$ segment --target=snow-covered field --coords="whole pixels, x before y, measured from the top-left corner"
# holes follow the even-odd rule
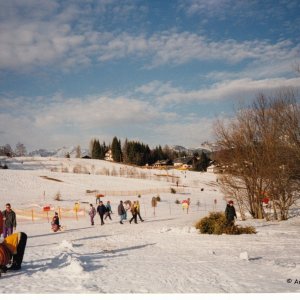
[[[101,199],[111,201],[113,210],[112,221],[106,220],[105,226],[100,226],[100,218],[96,216],[96,225],[91,227],[88,216],[62,218],[61,222],[65,227],[64,232],[52,233],[47,218],[37,218],[33,221],[20,213],[18,217],[17,231],[27,232],[28,240],[21,271],[5,273],[0,280],[0,293],[123,293],[288,293],[300,292],[300,217],[296,216],[285,222],[271,222],[248,220],[244,222],[238,221],[242,225],[254,225],[258,231],[257,235],[221,236],[200,235],[194,228],[195,222],[212,210],[225,210],[224,197],[218,187],[215,174],[177,171],[164,171],[137,169],[137,173],[121,172],[125,166],[102,161],[54,158],[20,158],[6,161],[9,170],[0,170],[0,206],[3,210],[6,202],[10,202],[15,210],[41,210],[47,203],[52,206],[51,216],[58,207],[72,208],[77,200],[82,208],[88,208],[88,203],[95,203],[95,196],[86,190],[96,190],[107,195]],[[146,222],[119,224],[117,209],[120,200],[141,200],[141,213]],[[192,203],[189,213],[183,212],[181,206],[175,203],[176,198],[180,201],[189,197]],[[161,198],[154,215],[150,199],[158,194]],[[179,193],[170,194],[170,187],[176,188],[175,176],[179,176]],[[73,170],[79,163],[86,174],[73,174]],[[54,196],[59,190],[62,201],[54,201]],[[105,170],[110,170],[110,176],[100,174]],[[214,199],[218,200],[214,208]]]

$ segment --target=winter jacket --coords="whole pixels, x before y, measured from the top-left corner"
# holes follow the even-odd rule
[[[236,212],[234,206],[232,206],[228,204],[227,205],[225,210],[225,214],[227,221],[233,221],[236,216],[237,218]]]
[[[120,203],[118,207],[118,215],[122,215],[126,213],[126,211],[122,203]]]
[[[90,212],[89,210],[89,214],[92,218],[93,217],[96,215],[96,211],[95,207],[91,207]]]
[[[14,211],[12,209],[9,213],[7,210],[4,210],[2,213],[3,217],[6,218],[4,222],[4,227],[8,228],[13,227],[15,228],[17,224],[16,221],[16,215]]]
[[[17,250],[17,247],[20,241],[21,235],[20,231],[19,233],[15,233],[5,238],[4,242],[5,244],[9,249],[12,254],[16,254]]]
[[[137,214],[138,212],[136,203],[133,203],[131,207],[131,213],[133,214]]]
[[[21,233],[15,233],[11,235],[7,237],[6,237],[2,243],[0,243],[0,266],[6,266],[10,261],[13,254],[16,254],[17,250],[17,247],[20,241],[20,239]]]
[[[100,215],[104,215],[105,214],[107,210],[105,206],[103,205],[98,205],[97,210],[97,211],[99,214]]]
[[[136,208],[137,212],[140,212],[140,205],[139,200],[136,204]]]
[[[0,213],[0,237],[3,232],[3,216],[1,210]]]
[[[59,217],[55,215],[52,219],[51,225],[55,225],[60,226],[59,221]]]
[[[112,212],[111,207],[111,206],[108,202],[106,205],[106,211],[108,212]]]

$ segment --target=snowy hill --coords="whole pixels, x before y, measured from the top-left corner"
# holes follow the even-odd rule
[[[300,273],[299,239],[300,229],[300,217],[294,217],[285,222],[254,220],[241,221],[238,214],[238,224],[255,226],[258,233],[254,235],[228,236],[202,235],[197,232],[194,225],[200,218],[207,215],[209,211],[224,211],[225,205],[224,197],[219,188],[215,174],[184,171],[170,171],[136,168],[100,160],[50,157],[46,158],[38,157],[0,158],[10,167],[7,171],[0,169],[0,207],[5,208],[5,203],[10,202],[17,215],[17,230],[26,232],[29,237],[21,270],[4,273],[0,280],[0,293],[70,293],[74,294],[83,293],[241,293],[300,293],[300,285],[295,283]],[[95,226],[91,226],[88,212],[90,203],[95,204],[95,196],[97,192],[104,193],[103,202],[110,200],[113,212],[112,220],[106,219],[105,225],[101,227],[99,216],[95,216]],[[141,205],[141,214],[145,222],[129,223],[131,216],[129,210],[127,219],[122,226],[119,222],[118,207],[120,200],[139,200]],[[50,206],[49,218],[58,210],[65,231],[52,233],[47,215],[42,209],[44,205]],[[188,214],[176,200],[181,201],[187,198],[191,198],[191,204]],[[154,211],[151,197],[159,195],[161,199]],[[76,218],[74,206],[77,201],[80,205],[80,210]],[[54,200],[54,196],[59,191],[61,195],[61,201]],[[170,187],[178,190],[176,194],[170,193]],[[177,188],[174,178],[180,182]]]

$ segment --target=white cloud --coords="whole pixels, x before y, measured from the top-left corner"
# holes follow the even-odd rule
[[[156,97],[156,102],[163,106],[168,106],[173,104],[182,105],[188,105],[192,103],[223,102],[227,100],[246,100],[250,97],[254,97],[258,92],[268,92],[280,89],[281,88],[287,88],[300,89],[300,78],[274,78],[255,80],[256,79],[247,78],[224,80],[219,81],[205,88],[202,88],[198,90],[184,90],[181,88],[174,87],[169,83],[166,84],[158,81],[151,82],[136,89],[136,91],[143,92],[146,94],[151,94]]]
[[[158,96],[167,94],[180,92],[181,89],[177,87],[172,86],[171,82],[164,83],[157,80],[150,82],[141,86],[137,88],[136,88],[135,92],[147,95],[149,95],[154,96],[152,95]]]
[[[153,68],[168,64],[176,66],[194,61],[211,61],[221,63],[235,64],[245,61],[267,66],[290,62],[296,58],[300,50],[300,45],[293,45],[288,39],[274,43],[267,41],[239,41],[227,39],[223,40],[212,40],[203,35],[187,32],[177,32],[171,31],[157,32],[150,35],[142,34],[136,34],[125,32],[107,31],[102,27],[97,28],[95,14],[92,8],[75,1],[67,4],[46,1],[42,8],[37,5],[33,13],[28,12],[37,3],[32,0],[27,5],[19,1],[14,1],[15,5],[7,5],[11,8],[8,15],[12,18],[1,16],[0,21],[0,42],[1,46],[0,59],[0,69],[5,70],[23,71],[25,69],[43,66],[60,69],[85,66],[97,61],[104,63],[110,61],[127,58],[133,59],[142,58],[141,63],[144,67]],[[114,2],[101,1],[98,8],[103,12]],[[120,14],[129,14],[134,10],[131,6],[120,8]],[[21,14],[25,10],[27,14]],[[32,14],[34,18],[29,18]]]
[[[109,135],[109,132],[118,132],[125,127],[133,129],[138,126],[147,128],[159,120],[172,118],[174,114],[161,112],[147,102],[132,98],[100,96],[87,97],[83,99],[65,99],[59,95],[49,99],[28,99],[20,98],[12,99],[6,98],[0,99],[0,112],[1,110],[0,127],[6,132],[1,135],[3,140],[13,144],[20,140],[26,144],[34,144],[38,145],[43,144],[54,146],[59,146],[65,143],[64,137],[72,140],[76,143],[89,137],[95,132],[104,136]],[[61,136],[60,144],[53,145],[56,141],[55,137]]]

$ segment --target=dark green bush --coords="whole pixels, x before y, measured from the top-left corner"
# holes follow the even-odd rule
[[[256,232],[255,228],[251,226],[247,227],[242,227],[235,225],[227,225],[227,223],[226,218],[224,213],[216,212],[211,212],[208,216],[203,218],[196,223],[195,227],[200,230],[201,233],[208,234],[215,234],[219,235],[224,233],[225,234],[237,235],[238,234],[252,234],[256,233]]]

